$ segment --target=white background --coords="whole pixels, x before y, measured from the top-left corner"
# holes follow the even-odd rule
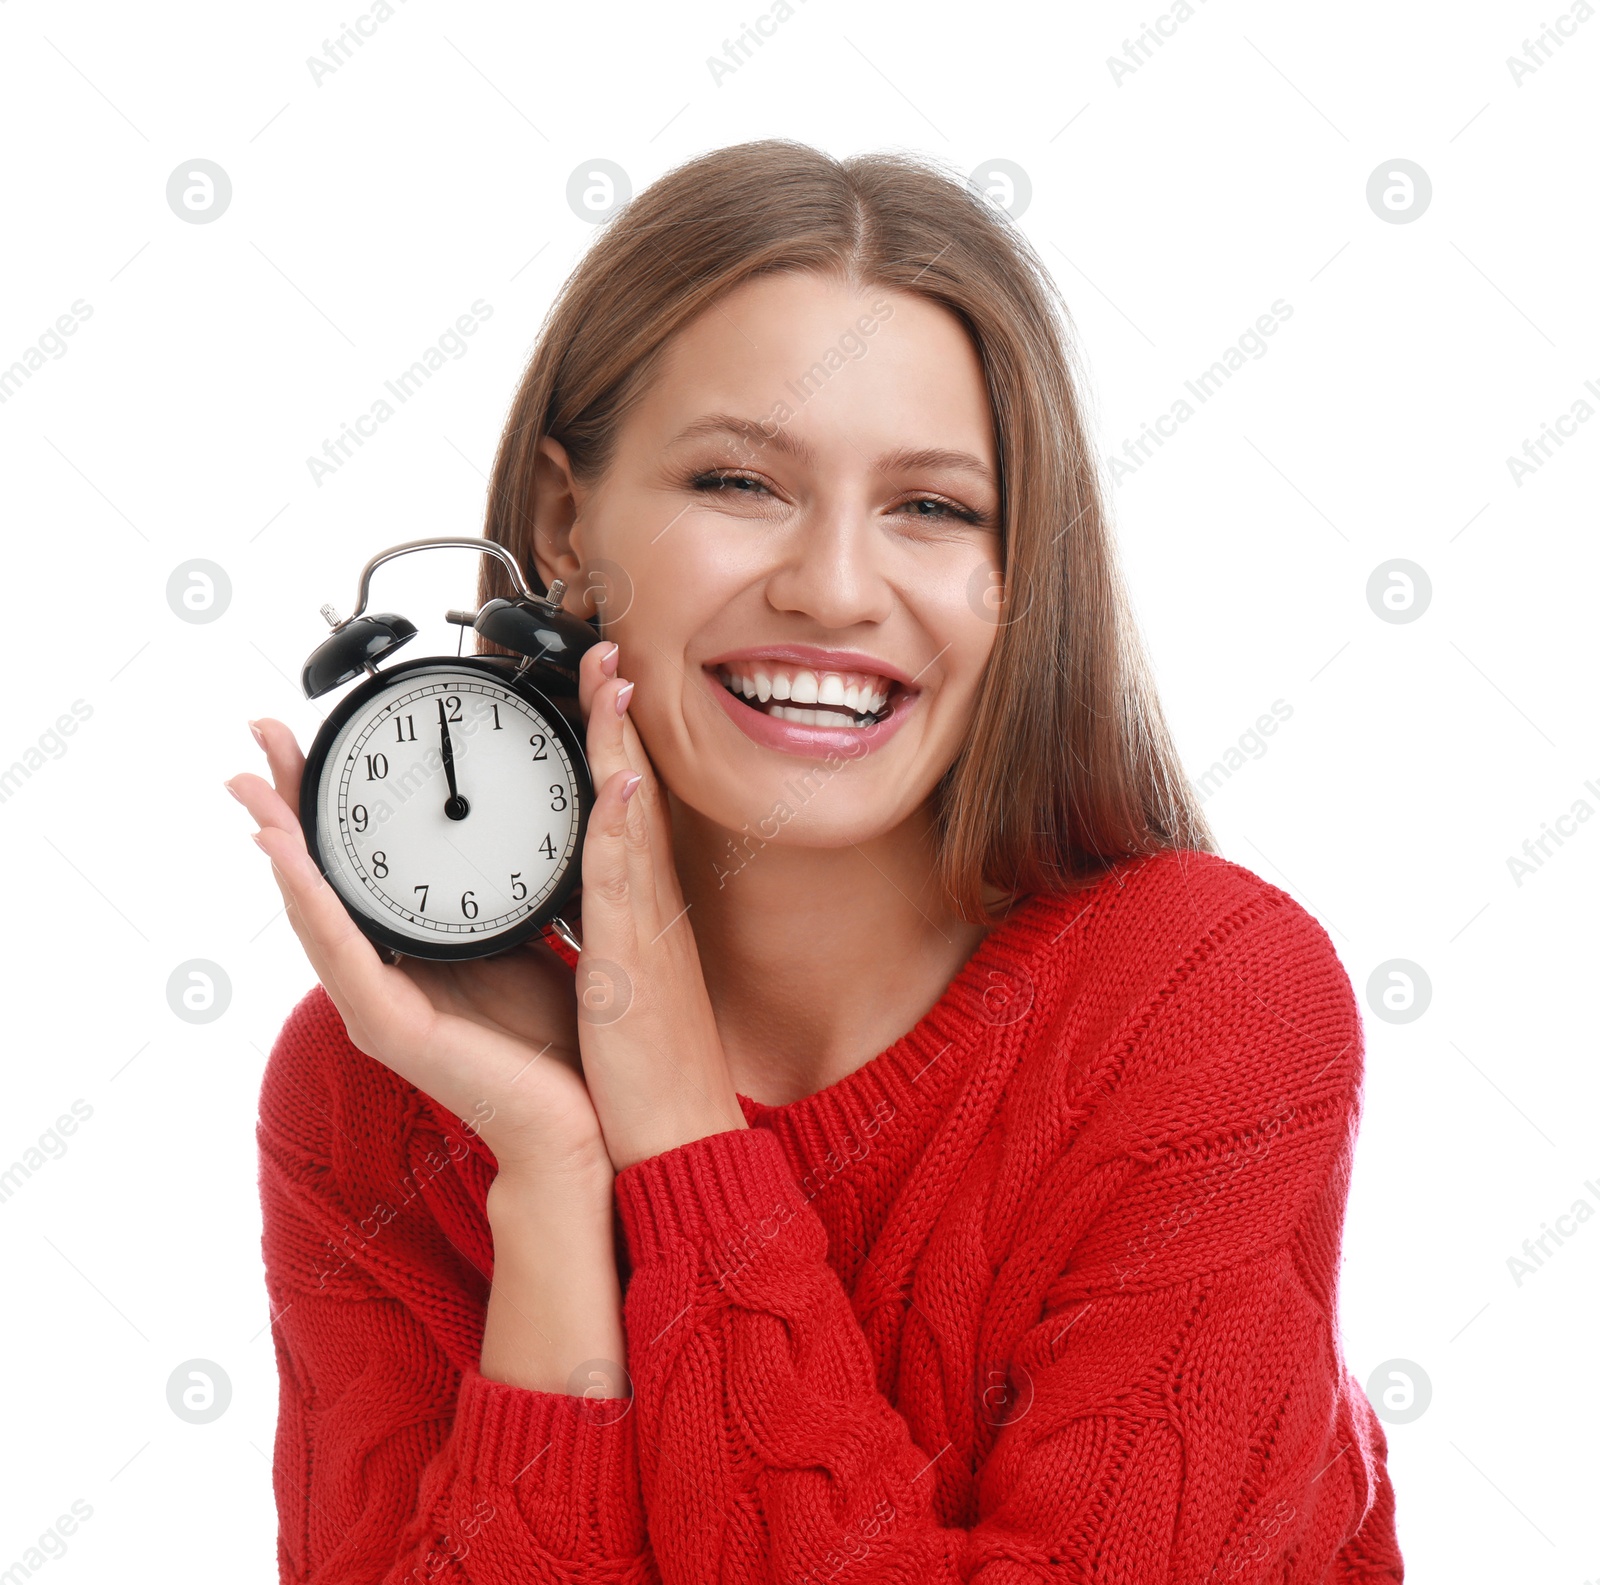
[[[1059,279],[1081,333],[1095,433],[1109,458],[1279,298],[1294,310],[1275,336],[1153,459],[1110,492],[1127,569],[1181,751],[1197,777],[1279,699],[1289,720],[1206,800],[1225,853],[1290,891],[1326,925],[1358,990],[1391,958],[1422,966],[1433,992],[1423,1017],[1393,1025],[1368,1012],[1368,1083],[1345,1241],[1340,1324],[1358,1380],[1398,1360],[1432,1388],[1426,1411],[1388,1429],[1402,1549],[1413,1578],[1581,1581],[1600,1574],[1595,1498],[1597,1217],[1518,1285],[1506,1262],[1578,1199],[1600,1209],[1592,1002],[1600,822],[1583,823],[1518,884],[1506,862],[1579,800],[1600,810],[1600,739],[1593,720],[1596,422],[1518,484],[1505,460],[1600,381],[1592,147],[1600,17],[1518,84],[1506,62],[1561,4],[1276,6],[1207,0],[1120,86],[1106,60],[1168,5],[882,7],[800,0],[758,53],[718,83],[706,64],[761,0],[588,10],[408,0],[320,84],[306,60],[370,5],[67,5],[0,0],[1,368],[83,299],[93,316],[0,406],[6,577],[0,768],[23,756],[78,699],[93,713],[0,803],[8,1009],[0,1167],[22,1156],[76,1099],[93,1115],[0,1205],[4,1330],[0,1571],[78,1498],[93,1507],[49,1579],[275,1580],[269,1463],[277,1388],[260,1259],[254,1118],[265,1051],[311,976],[224,776],[260,765],[245,718],[279,715],[309,741],[322,714],[296,686],[326,599],[348,611],[361,562],[404,537],[480,532],[486,473],[509,399],[556,289],[595,234],[565,199],[569,175],[597,157],[620,163],[637,189],[691,154],[755,136],[792,135],[838,154],[893,147],[927,152],[961,174],[1005,158],[1032,180],[1021,225]],[[493,317],[334,477],[315,483],[305,461],[481,297]],[[384,569],[381,600],[423,628],[412,655],[454,646],[443,609],[472,601],[477,558],[433,555]],[[233,1401],[213,1424],[189,1425],[167,1408],[168,1376],[195,1357],[226,1371]],[[222,965],[233,989],[223,1017],[193,1026],[168,1009],[168,976],[191,958]],[[229,173],[233,199],[212,223],[183,223],[165,201],[169,174],[200,157]],[[1432,602],[1415,622],[1380,621],[1365,596],[1373,569],[1401,557],[1427,570]],[[232,599],[218,621],[185,623],[167,605],[168,576],[195,557],[226,569]],[[1432,203],[1409,224],[1381,220],[1365,197],[1374,168],[1403,157],[1428,172]]]

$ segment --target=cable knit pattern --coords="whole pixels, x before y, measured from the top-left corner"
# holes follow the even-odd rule
[[[595,1401],[487,1381],[476,1369],[494,1255],[484,1208],[494,1157],[456,1118],[353,1047],[320,986],[295,1006],[268,1060],[259,1121],[264,1254],[282,1391],[274,1467],[281,1579],[301,1585],[635,1580],[680,1585],[891,1581],[1135,1585],[1303,1585],[1403,1580],[1384,1432],[1343,1358],[1336,1312],[1340,1241],[1364,1073],[1361,1025],[1349,983],[1324,932],[1287,896],[1243,869],[1205,854],[1169,853],[1123,864],[1083,892],[1030,897],[988,937],[914,1029],[844,1080],[781,1108],[740,1097],[750,1128],[712,1135],[623,1169],[614,1186],[627,1269],[624,1316],[633,1398]]]

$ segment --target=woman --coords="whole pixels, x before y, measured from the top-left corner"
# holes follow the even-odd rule
[[[554,306],[506,426],[491,488],[486,532],[605,631],[582,663],[580,695],[598,798],[582,856],[582,956],[534,947],[462,966],[379,958],[314,868],[295,817],[302,756],[282,722],[253,723],[273,778],[234,777],[320,983],[293,1010],[267,1064],[259,1131],[266,1263],[282,1391],[274,1474],[285,1581],[858,1580],[1346,1581],[1401,1578],[1383,1432],[1340,1352],[1335,1276],[1363,1067],[1359,1014],[1327,935],[1282,892],[1215,856],[1136,656],[1070,368],[1064,311],[1026,242],[958,181],[905,158],[835,159],[784,141],[713,152],[661,178],[603,231]],[[490,559],[481,594],[507,592]]]

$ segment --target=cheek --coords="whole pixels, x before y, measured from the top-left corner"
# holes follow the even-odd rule
[[[970,700],[976,693],[982,676],[1007,617],[999,583],[998,568],[990,558],[975,553],[950,566],[935,587],[925,588],[908,600],[915,624],[927,636],[929,656],[938,655],[939,692],[952,701]]]
[[[689,607],[687,593],[680,601],[662,600],[662,592],[652,585],[639,591],[633,611],[616,632],[621,649],[619,672],[637,685],[627,713],[645,747],[660,769],[679,760],[705,733],[723,730],[728,726],[715,699],[706,690],[703,678],[684,656],[698,625],[706,620],[702,609]]]
[[[689,677],[681,664],[673,664],[667,656],[682,657],[682,641],[678,637],[676,650],[665,647],[675,639],[673,635],[643,631],[631,624],[622,646],[622,673],[636,685],[627,714],[650,753],[667,751],[676,736],[677,722],[701,708],[691,696],[697,679]]]
[[[945,632],[950,645],[940,660],[944,681],[940,690],[949,704],[958,707],[964,720],[970,717],[981,689],[986,666],[993,651],[998,629],[993,623],[976,620],[967,612],[965,624]]]
[[[595,554],[617,570],[613,580],[621,584],[627,611],[615,635],[623,645],[625,661],[640,669],[645,663],[638,652],[648,652],[653,643],[671,655],[680,655],[686,642],[762,571],[753,557],[751,533],[735,536],[725,521],[705,521],[712,515],[690,511],[674,513],[658,502],[646,501],[631,516],[628,532],[609,534],[596,545]]]

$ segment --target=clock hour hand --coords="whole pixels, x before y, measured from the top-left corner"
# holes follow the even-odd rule
[[[457,786],[452,742],[443,701],[440,697],[438,704],[441,751],[450,791],[450,795],[443,807],[447,817],[453,820],[463,820],[469,811],[469,804],[459,793]]]

